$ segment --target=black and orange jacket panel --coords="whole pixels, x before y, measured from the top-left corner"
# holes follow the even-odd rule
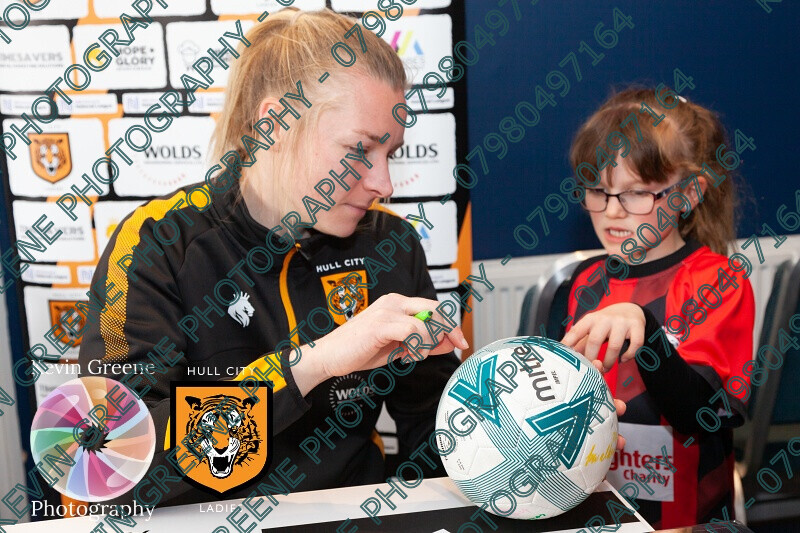
[[[136,389],[152,386],[143,398],[153,415],[158,441],[151,470],[161,464],[176,472],[165,458],[171,446],[169,431],[171,381],[241,380],[250,365],[267,372],[270,364],[280,366],[283,378],[273,371],[269,376],[274,383],[272,427],[273,458],[269,473],[288,457],[306,477],[294,490],[311,490],[384,481],[383,451],[374,431],[384,400],[397,425],[400,455],[407,454],[426,441],[433,430],[439,398],[458,361],[453,353],[425,359],[406,376],[395,376],[396,387],[385,397],[366,388],[368,400],[358,399],[364,418],[343,437],[334,433],[329,436],[336,449],[323,445],[317,454],[322,464],[316,465],[298,445],[318,428],[326,432],[328,417],[336,421],[335,408],[367,380],[368,372],[358,372],[324,381],[303,398],[294,382],[285,347],[291,331],[301,325],[292,339],[300,345],[322,337],[304,323],[312,309],[343,305],[339,312],[330,314],[336,328],[382,295],[393,293],[437,299],[427,268],[424,252],[412,227],[402,219],[381,209],[369,210],[364,222],[373,229],[357,232],[346,238],[337,238],[314,231],[289,247],[252,219],[238,193],[238,185],[223,193],[212,193],[212,206],[201,213],[184,203],[178,212],[167,213],[196,184],[143,204],[119,224],[99,262],[93,283],[105,276],[124,294],[89,325],[80,348],[81,375],[87,375],[88,362],[100,359],[107,377],[122,378],[111,363],[152,363],[147,354],[166,336],[172,345],[185,356],[165,373],[153,373],[155,384],[144,380]],[[377,243],[393,234],[404,238],[408,250],[397,243],[392,270],[369,275],[363,260],[368,257],[386,265],[387,261],[374,249]],[[173,505],[212,500],[212,496],[181,482],[173,484],[161,505]],[[355,271],[371,288],[360,288],[360,298],[339,298],[341,281]],[[266,243],[271,237],[276,248],[290,248],[281,254],[274,254],[271,268],[264,253],[251,254],[251,269],[246,260],[249,251]],[[124,268],[135,245],[141,256],[135,269]],[[230,494],[227,498],[246,497],[252,488]],[[168,216],[181,231],[177,238],[172,223],[157,223]],[[340,416],[358,417],[353,409],[340,409]],[[324,316],[313,318],[319,331],[326,323]],[[157,243],[155,231],[162,241],[176,241],[169,246]],[[445,475],[441,466],[433,475]]]

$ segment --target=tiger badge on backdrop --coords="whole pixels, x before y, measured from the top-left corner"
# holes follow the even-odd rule
[[[48,300],[51,326],[58,326],[54,331],[54,337],[64,344],[69,341],[72,342],[71,346],[80,346],[86,321],[85,316],[78,312],[76,306],[79,300]]]
[[[367,284],[366,270],[359,270],[350,272],[343,272],[320,277],[324,289],[330,312],[337,325],[343,325],[368,306],[368,294],[366,286],[359,286]]]
[[[55,183],[67,177],[72,169],[72,160],[68,133],[43,133],[39,134],[28,134],[32,169],[37,176],[51,183]]]
[[[186,473],[186,480],[191,484],[209,493],[221,496],[258,480],[265,475],[271,461],[272,389],[264,382],[255,382],[260,385],[256,390],[240,388],[240,381],[203,381],[199,382],[172,382],[171,411],[170,437],[173,444],[179,444],[193,454],[195,466]]]

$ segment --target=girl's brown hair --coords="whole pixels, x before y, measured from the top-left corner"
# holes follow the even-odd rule
[[[631,148],[625,159],[627,166],[646,183],[668,183],[676,173],[683,179],[694,173],[700,176],[704,162],[719,175],[726,174],[727,178],[715,188],[712,179],[705,175],[708,185],[701,201],[686,219],[679,217],[679,229],[683,238],[693,238],[720,254],[727,254],[729,244],[735,239],[735,210],[737,203],[737,192],[731,171],[723,168],[717,160],[716,151],[719,144],[726,144],[725,151],[732,150],[720,119],[713,111],[683,99],[677,100],[677,106],[667,111],[656,99],[654,88],[629,88],[611,96],[580,128],[573,141],[570,152],[570,160],[573,170],[584,161],[596,167],[598,145],[616,157],[620,150],[612,151],[607,143],[608,136],[615,131],[623,133],[630,142]],[[640,112],[643,102],[657,113],[662,113],[667,116],[655,127],[652,115]],[[610,164],[605,169],[611,184],[613,168]],[[668,97],[665,102],[671,106],[674,99]],[[638,141],[637,120],[642,140]],[[628,118],[630,114],[635,114],[636,121]]]
[[[301,11],[296,8],[285,8],[250,29],[245,36],[251,44],[247,47],[240,43],[237,51],[241,55],[233,63],[226,91],[224,107],[217,121],[212,140],[211,161],[218,161],[227,151],[236,150],[243,161],[247,161],[247,154],[242,145],[243,135],[259,138],[254,126],[258,121],[260,103],[267,97],[281,98],[288,91],[297,93],[297,82],[301,80],[303,92],[313,106],[308,109],[296,100],[288,100],[302,116],[299,120],[286,116],[291,129],[282,131],[284,146],[273,158],[275,166],[270,169],[272,189],[268,195],[278,200],[281,214],[286,211],[284,181],[304,170],[296,167],[311,158],[310,132],[314,131],[321,112],[335,105],[341,99],[357,97],[352,92],[352,78],[345,75],[363,76],[382,81],[398,91],[405,90],[407,80],[403,64],[391,46],[368,29],[361,32],[367,52],[363,53],[356,39],[346,40],[344,36],[358,21],[327,9],[313,12]],[[348,41],[356,59],[354,66],[344,67],[334,59],[331,48],[337,41]],[[324,84],[317,80],[326,72],[330,74]]]

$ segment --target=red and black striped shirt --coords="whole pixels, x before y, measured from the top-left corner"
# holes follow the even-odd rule
[[[745,408],[739,397],[725,393],[733,416],[722,410],[721,395],[713,405],[710,400],[733,375],[741,375],[742,365],[752,357],[755,308],[751,284],[730,269],[727,258],[694,241],[690,241],[680,249],[667,257],[638,265],[630,265],[628,275],[614,275],[606,269],[606,255],[590,258],[579,265],[574,274],[569,296],[568,312],[574,319],[567,327],[577,322],[598,301],[575,292],[583,286],[598,297],[599,303],[592,311],[625,301],[643,307],[647,323],[644,344],[653,351],[614,367],[604,376],[614,397],[627,402],[627,412],[620,419],[620,432],[629,441],[624,451],[617,451],[608,479],[618,487],[644,472],[643,463],[666,445],[669,462],[676,468],[675,473],[659,465],[660,482],[654,478],[642,483],[653,487],[655,495],[639,490],[639,511],[656,529],[679,527],[709,522],[712,517],[721,517],[723,505],[732,510],[733,476],[732,428],[743,423]],[[700,304],[706,316],[690,307],[693,316],[689,317],[681,307],[691,297],[699,302],[698,290],[706,284],[720,291],[721,304],[705,286],[701,291],[713,308]],[[708,431],[709,421],[714,422],[712,413],[717,413],[723,425],[715,431]],[[704,406],[714,411],[702,413],[708,420],[704,428],[698,420],[697,410]],[[606,348],[605,344],[598,355],[602,361]],[[681,325],[688,325],[688,334]]]

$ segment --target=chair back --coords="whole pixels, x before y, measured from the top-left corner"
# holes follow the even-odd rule
[[[560,323],[567,312],[569,289],[572,275],[576,268],[586,257],[585,253],[577,252],[565,256],[556,261],[550,273],[542,276],[537,283],[527,291],[523,303],[518,335],[523,336],[546,336],[552,339],[559,339],[564,328]]]
[[[539,285],[537,284],[529,288],[526,292],[523,301],[521,310],[520,321],[517,332],[517,336],[529,336],[534,334],[532,332],[536,329],[536,325],[534,321],[536,314],[536,307],[538,303],[539,293]]]
[[[753,386],[748,406],[750,421],[743,429],[747,437],[742,465],[745,478],[750,477],[761,467],[770,427],[774,424],[800,422],[800,408],[796,399],[796,388],[800,375],[800,361],[796,361],[800,351],[791,349],[782,355],[784,363],[780,368],[768,370],[767,379],[761,386]],[[800,291],[800,264],[795,265],[793,260],[786,260],[776,268],[757,349],[768,344],[776,348],[780,347],[780,329],[791,335],[789,323],[791,315],[798,310],[798,298]],[[766,353],[765,358],[770,361],[774,361],[776,356]]]
[[[778,327],[771,344],[780,350],[782,344],[788,348],[783,356],[784,362],[782,366],[776,373],[775,379],[779,382],[772,412],[772,424],[800,424],[800,400],[798,396],[796,387],[800,380],[800,349],[792,346],[790,337],[800,337],[800,334],[793,332],[790,328],[790,320],[793,315],[800,313],[800,261],[793,268],[785,285],[786,297],[785,311],[781,317],[780,326],[786,334],[781,341]],[[800,325],[800,319],[795,323]]]

